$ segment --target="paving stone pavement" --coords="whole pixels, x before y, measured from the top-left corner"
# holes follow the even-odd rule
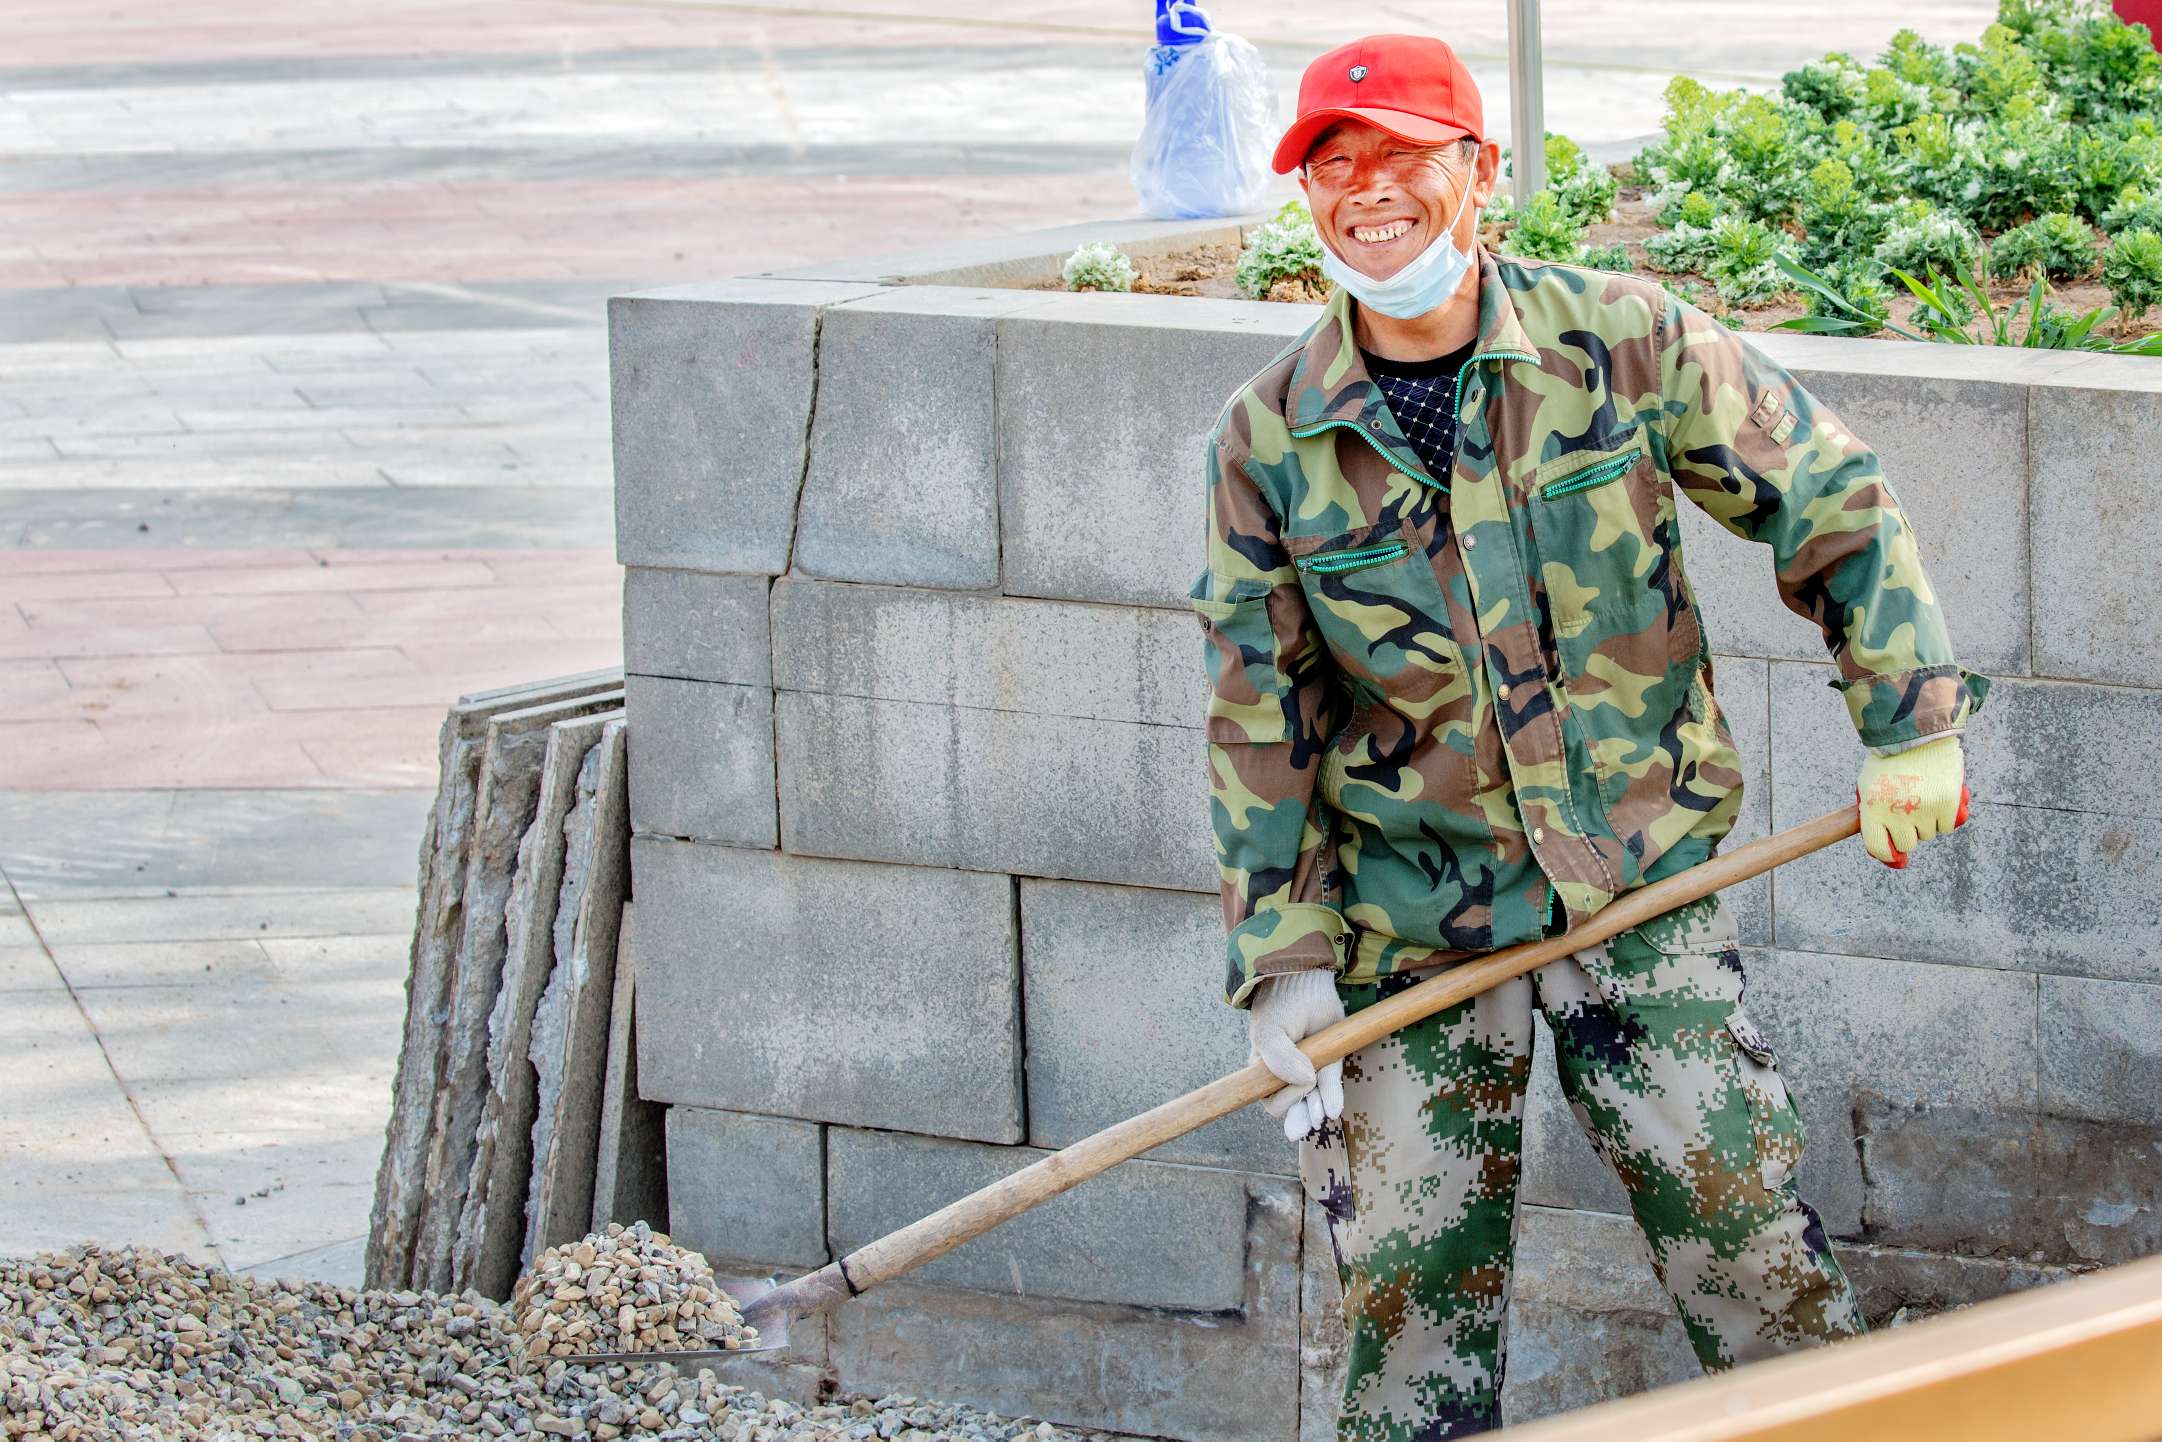
[[[122,0],[95,7],[0,3],[0,516],[0,1253],[100,1240],[150,1242],[242,1269],[353,1282],[388,1102],[435,724],[458,692],[614,663],[621,656],[608,465],[604,298],[623,289],[1133,212],[1124,162],[1140,106],[1139,33],[1131,0],[1023,0],[974,14],[923,0],[821,0],[791,6],[694,0],[311,0],[239,11],[223,0]],[[1671,73],[1756,85],[1833,44],[1870,55],[1902,24],[1943,42],[1973,37],[1995,7],[1983,0],[1736,13],[1721,0],[1549,0],[1549,125],[1616,155],[1653,127]],[[1223,0],[1215,19],[1261,44],[1287,108],[1309,55],[1363,30],[1430,26],[1427,9]],[[1452,10],[1449,33],[1480,78],[1496,127],[1507,117],[1502,5]]]

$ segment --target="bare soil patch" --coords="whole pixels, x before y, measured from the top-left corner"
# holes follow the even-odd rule
[[[1245,299],[1232,280],[1240,248],[1227,244],[1193,246],[1135,262],[1139,274],[1132,288],[1135,293],[1200,296]],[[1671,282],[1679,289],[1694,281],[1701,292],[1695,303],[1714,314],[1726,312],[1707,278],[1697,273],[1666,274],[1650,266],[1642,242],[1662,231],[1643,189],[1624,185],[1618,195],[1613,221],[1588,228],[1585,242],[1593,246],[1624,244],[1640,279]],[[2112,302],[2098,275],[2069,282],[2052,282],[2046,300],[2077,315]],[[1808,312],[1799,295],[1789,295],[1773,303],[1732,310],[1745,330],[1764,331]],[[1313,285],[1279,281],[1267,300],[1317,304],[1327,298],[1328,282]],[[2026,281],[1984,282],[1994,306],[2024,302],[2029,288]],[[1917,303],[1894,284],[1891,321],[1919,329],[1912,319]],[[1481,241],[1497,250],[1504,234],[1499,227],[1482,227]],[[2113,337],[2133,334],[2118,315],[2105,328]],[[1053,281],[1030,288],[1054,290],[1063,288]],[[1903,339],[1888,330],[1874,338]],[[2015,333],[2023,333],[2024,322],[2015,323]]]

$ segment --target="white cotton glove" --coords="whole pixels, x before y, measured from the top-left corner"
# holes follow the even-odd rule
[[[1317,1070],[1296,1043],[1346,1016],[1331,971],[1316,969],[1270,976],[1259,984],[1250,1002],[1250,1061],[1259,1060],[1288,1085],[1264,1100],[1265,1111],[1283,1122],[1286,1139],[1296,1142],[1342,1114],[1343,1096],[1340,1061]]]

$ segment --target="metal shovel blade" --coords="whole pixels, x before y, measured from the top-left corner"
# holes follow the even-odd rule
[[[545,1366],[547,1361],[559,1360],[575,1365],[642,1364],[692,1362],[751,1356],[784,1350],[789,1346],[788,1327],[790,1312],[773,1308],[757,1309],[757,1303],[775,1291],[778,1283],[771,1277],[763,1279],[729,1279],[719,1285],[748,1323],[759,1331],[758,1345],[728,1349],[670,1350],[587,1354],[538,1360]]]

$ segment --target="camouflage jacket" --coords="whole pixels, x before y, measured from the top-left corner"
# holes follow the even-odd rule
[[[1328,966],[1349,983],[1449,961],[1580,923],[1621,893],[1707,859],[1732,825],[1743,787],[1739,759],[1713,691],[1708,638],[1682,564],[1674,497],[1682,492],[1731,532],[1772,546],[1780,597],[1821,629],[1861,741],[1880,747],[1963,726],[1989,684],[1957,664],[1912,535],[1872,451],[1786,372],[1704,313],[1637,279],[1480,252],[1478,342],[1458,381],[1459,444],[1449,475],[1428,475],[1363,366],[1340,289],[1316,321],[1227,403],[1208,444],[1207,564],[1192,589],[1210,682],[1205,735],[1229,958],[1226,999],[1239,1006],[1268,974]]]

